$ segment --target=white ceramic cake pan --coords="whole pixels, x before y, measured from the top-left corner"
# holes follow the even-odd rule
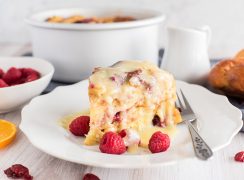
[[[159,45],[158,43],[159,37],[159,28],[165,17],[162,13],[154,10],[130,9],[59,9],[57,10],[52,10],[36,13],[25,20],[30,26],[31,33],[32,37],[33,55],[37,57],[47,59],[54,65],[55,69],[54,79],[59,81],[68,82],[75,82],[88,77],[91,73],[94,67],[105,66],[109,66],[118,61],[126,59],[149,60],[157,65]],[[121,22],[117,23],[97,24],[71,24],[51,23],[45,22],[46,18],[56,15],[66,17],[77,14],[89,17],[94,16],[98,17],[117,16],[130,16],[136,18],[136,21]]]

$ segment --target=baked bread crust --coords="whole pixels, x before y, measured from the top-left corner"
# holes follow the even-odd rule
[[[215,65],[209,74],[209,83],[212,87],[216,89],[221,90],[227,94],[227,95],[236,96],[244,98],[244,59],[242,58],[238,58],[236,59],[230,59],[224,60]]]
[[[157,66],[147,62],[139,61],[120,61],[111,67],[103,68],[96,68],[93,73],[89,78],[90,119],[90,129],[87,135],[84,143],[87,145],[93,145],[99,143],[104,133],[111,131],[119,133],[122,130],[134,129],[140,137],[144,136],[150,132],[169,127],[174,127],[177,123],[181,122],[181,117],[179,111],[175,106],[176,96],[176,85],[173,76],[169,73],[158,68]],[[140,146],[147,147],[148,143],[147,138],[141,138]]]

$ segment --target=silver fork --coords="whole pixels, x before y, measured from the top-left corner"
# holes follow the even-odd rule
[[[191,137],[195,154],[198,158],[202,160],[206,160],[210,158],[213,154],[212,150],[210,148],[207,144],[202,138],[192,124],[191,121],[196,120],[197,118],[190,105],[182,91],[183,90],[180,90],[183,101],[181,101],[177,92],[178,102],[181,110],[181,114],[183,121],[188,127]],[[184,106],[183,107],[183,102],[186,105]]]

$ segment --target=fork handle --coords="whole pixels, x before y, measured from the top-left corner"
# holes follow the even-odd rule
[[[202,138],[194,127],[190,121],[186,120],[185,122],[187,125],[192,138],[193,148],[194,146],[194,151],[197,157],[202,160],[206,160],[210,158],[213,154],[212,150],[210,148],[207,144]]]

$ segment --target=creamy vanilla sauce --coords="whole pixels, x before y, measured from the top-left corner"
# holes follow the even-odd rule
[[[147,148],[148,148],[148,144],[149,140],[153,133],[158,132],[156,131],[161,131],[161,132],[169,135],[171,139],[176,134],[177,130],[176,126],[168,126],[164,128],[153,126],[154,127],[149,127],[141,129],[138,133],[140,137],[140,147]],[[89,110],[85,110],[87,111],[83,111],[75,113],[65,116],[58,121],[59,125],[64,128],[64,129],[69,130],[69,124],[76,118],[83,115],[85,116],[89,116],[90,113]],[[132,153],[132,154],[137,152],[139,147],[138,145],[135,145],[128,147],[127,152]]]
[[[84,116],[89,116],[90,113],[89,110],[86,110],[84,111],[73,113],[69,115],[63,117],[58,121],[59,125],[65,129],[69,130],[69,124],[76,118],[83,115]]]
[[[176,126],[168,126],[164,128],[158,127],[152,127],[144,128],[141,132],[140,130],[139,134],[141,138],[140,146],[146,148],[148,147],[148,144],[151,137],[153,133],[157,132],[158,131],[159,131],[170,136],[171,141],[172,139],[172,137],[176,134],[177,130],[176,132]]]

